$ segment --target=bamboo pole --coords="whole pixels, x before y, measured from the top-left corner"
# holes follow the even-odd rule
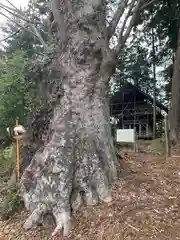
[[[20,139],[16,138],[16,162],[17,176],[17,181],[19,181],[20,177],[20,155],[19,144],[19,140]],[[16,121],[16,126],[18,126],[19,125],[18,118]]]

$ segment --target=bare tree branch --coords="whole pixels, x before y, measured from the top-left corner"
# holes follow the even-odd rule
[[[117,26],[128,4],[128,1],[126,0],[121,0],[112,20],[111,21],[109,24],[109,26],[107,28],[108,39],[109,39],[115,34]],[[129,7],[128,14],[126,16],[124,22],[123,20],[123,25],[120,32],[120,36],[121,38],[124,30],[124,29],[129,17],[133,16],[132,9],[134,5],[136,0],[132,0]],[[142,6],[140,6],[138,11],[142,11],[154,3],[158,2],[158,0],[150,0],[150,1],[143,4],[141,2]]]
[[[21,28],[20,28],[14,33],[0,40],[0,43],[5,41],[13,37],[18,34],[21,30],[23,30],[22,26]]]
[[[135,4],[136,0],[133,0],[130,5],[126,16],[123,22],[123,25],[122,25],[119,37],[121,39],[123,35],[124,30],[128,19],[130,16],[132,12],[132,10]]]
[[[33,31],[35,34],[35,35],[39,40],[46,50],[48,47],[41,35],[37,28],[36,29],[35,25],[32,24],[31,26],[33,30]]]
[[[7,12],[12,15],[28,23],[28,26],[31,27],[32,31],[29,29],[28,29],[22,25],[16,22],[14,23],[20,27],[25,29],[30,32],[39,39],[40,42],[47,51],[48,49],[48,47],[34,23],[36,22],[32,22],[28,20],[30,19],[26,19],[28,18],[24,15],[24,13],[8,0],[5,1],[7,2],[14,8],[9,7],[4,5],[4,7],[0,2],[0,7]],[[5,14],[1,12],[0,13],[0,14],[4,16],[11,21],[13,20],[10,18]]]
[[[142,0],[138,0],[134,9],[133,14],[130,21],[129,26],[128,26],[126,31],[124,35],[123,36],[119,38],[118,43],[116,49],[116,53],[119,54],[120,50],[121,50],[130,34],[131,31],[135,23],[137,15],[139,12],[140,7],[141,3]]]
[[[12,20],[9,16],[2,12],[0,12],[0,16],[1,15],[8,19],[8,20],[12,22]],[[18,26],[24,28],[24,26],[22,26],[18,23],[13,21],[13,23],[14,23]]]
[[[22,24],[15,22],[14,22],[17,26],[31,33],[37,38],[38,38],[41,43],[44,47],[46,49],[47,49],[47,45],[44,46],[44,39],[42,43],[41,41],[41,37],[40,39],[39,36],[35,34],[35,32],[30,30],[30,29],[27,28],[32,26],[26,25],[28,26],[23,26]],[[8,20],[12,22],[12,19],[5,14],[1,12],[0,11],[0,15],[2,15],[8,19]]]
[[[145,4],[141,6],[139,10],[141,11],[145,9],[154,3],[158,2],[158,0],[151,0],[150,2],[146,3]]]
[[[119,22],[120,18],[121,18],[128,3],[128,0],[121,0],[117,9],[110,23],[110,24],[107,29],[108,38],[110,39],[114,34],[116,30],[116,28]]]
[[[8,2],[9,4],[10,5],[15,9],[18,11],[20,10],[12,3],[10,2],[12,1],[6,0],[7,4]]]
[[[58,37],[60,37],[62,41],[65,41],[66,39],[66,24],[64,20],[65,2],[67,1],[62,2],[60,7],[60,5],[59,0],[51,0],[51,10],[53,14],[54,18],[55,23],[56,22],[58,29]]]
[[[114,32],[114,36],[118,39],[118,35],[115,33]],[[109,25],[110,23],[106,18],[105,20]]]
[[[7,6],[1,3],[0,4],[0,8],[1,8],[10,14],[26,22],[33,24],[36,23],[40,23],[36,21],[33,21],[33,22],[28,19],[27,17],[23,17],[22,14],[17,14],[15,9],[10,8]]]

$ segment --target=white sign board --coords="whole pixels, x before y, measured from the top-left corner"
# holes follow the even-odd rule
[[[127,142],[131,143],[135,143],[135,130],[133,129],[117,129],[116,137],[116,141],[120,143],[120,142],[125,143],[129,143]]]

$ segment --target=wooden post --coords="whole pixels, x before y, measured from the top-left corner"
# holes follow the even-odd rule
[[[170,157],[171,155],[171,149],[170,136],[170,132],[168,119],[168,115],[166,115],[165,118],[165,137],[166,151],[166,157]]]
[[[146,126],[146,136],[148,139],[149,135],[149,125],[147,121]]]
[[[136,147],[137,141],[136,130],[134,128],[134,152],[138,151],[137,150],[137,145]]]
[[[142,136],[141,131],[141,123],[139,123],[139,137],[141,137]]]
[[[16,162],[17,176],[17,181],[19,181],[20,177],[20,157],[19,144],[19,140],[17,137],[16,142]],[[16,126],[20,125],[19,124],[17,119],[16,122]]]
[[[122,105],[122,114],[121,118],[122,122],[122,129],[124,129],[124,114],[123,116],[124,110],[124,102]]]

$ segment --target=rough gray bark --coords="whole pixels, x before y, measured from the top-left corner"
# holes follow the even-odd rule
[[[66,24],[66,40],[59,43],[57,58],[54,62],[55,66],[61,73],[64,77],[61,83],[64,93],[59,105],[55,109],[50,128],[51,138],[42,152],[37,152],[22,177],[21,182],[21,190],[26,207],[31,213],[24,226],[27,230],[42,221],[43,217],[47,212],[53,214],[57,226],[53,235],[63,227],[65,236],[71,228],[71,208],[75,209],[80,204],[82,199],[89,205],[95,204],[100,200],[107,202],[111,201],[111,195],[109,189],[110,185],[117,178],[116,167],[116,157],[112,140],[111,133],[109,115],[109,106],[107,96],[107,88],[109,79],[115,69],[116,57],[110,49],[109,50],[105,26],[105,9],[104,1],[98,0],[76,1],[69,1],[59,1],[60,5],[60,11],[64,12],[64,21]]]

